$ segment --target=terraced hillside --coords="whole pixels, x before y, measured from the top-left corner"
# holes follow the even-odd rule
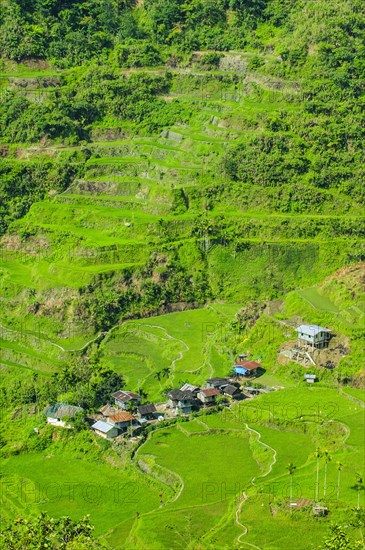
[[[263,140],[274,117],[301,116],[300,85],[273,79],[247,68],[248,54],[230,54],[221,59],[222,69],[208,70],[192,68],[171,70],[168,77],[163,69],[149,70],[145,75],[138,70],[113,75],[117,83],[132,79],[167,79],[164,92],[156,96],[164,108],[177,111],[176,122],[158,131],[143,129],[137,135],[132,123],[106,117],[90,127],[91,142],[75,145],[46,141],[31,147],[16,143],[4,145],[2,164],[6,174],[21,174],[20,178],[47,176],[46,197],[31,204],[28,213],[12,223],[3,237],[1,254],[2,324],[9,329],[41,333],[44,339],[72,349],[79,347],[102,330],[107,330],[121,318],[160,310],[174,302],[202,302],[212,298],[234,301],[258,297],[274,297],[296,286],[313,284],[360,253],[358,239],[363,234],[360,202],[334,188],[321,189],[306,182],[306,187],[288,188],[270,183],[236,184],[230,150]],[[74,92],[70,72],[29,70],[25,73],[5,73],[3,87],[36,105],[45,103],[52,94],[64,96]],[[57,87],[42,88],[50,77]],[[78,345],[66,343],[71,332]],[[227,60],[239,68],[226,70]],[[7,340],[8,330],[2,336]]]
[[[67,0],[2,0],[0,14],[0,447],[2,464],[1,523],[35,516],[46,510],[54,519],[68,514],[77,521],[88,512],[95,529],[95,547],[128,550],[266,548],[271,550],[329,548],[337,535],[344,550],[363,546],[364,314],[364,129],[362,108],[364,95],[364,12],[361,0],[293,0],[289,2],[225,0]],[[110,442],[89,430],[102,408],[121,387],[139,393],[143,402],[155,402],[163,415],[167,392],[187,382],[201,386],[210,377],[230,375],[237,355],[245,354],[262,365],[241,403],[220,398],[214,408],[141,425],[139,436],[123,433]],[[303,379],[309,368],[289,352],[296,344],[296,325],[311,322],[328,327],[333,335],[328,349],[314,352],[310,368],[318,380],[309,386]],[[44,406],[57,402],[83,406],[84,412],[70,420],[71,429],[58,429],[45,423]],[[30,525],[19,521],[0,534],[0,546],[19,548],[30,546],[21,535]],[[324,505],[329,515],[314,517],[312,505]]]

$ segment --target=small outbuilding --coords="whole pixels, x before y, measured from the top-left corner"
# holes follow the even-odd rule
[[[109,423],[102,421],[96,421],[91,427],[95,432],[97,435],[106,439],[110,439],[116,437],[118,434],[118,428],[115,426]]]
[[[256,396],[260,394],[261,393],[259,389],[251,387],[244,387],[244,391],[248,393],[249,395]]]

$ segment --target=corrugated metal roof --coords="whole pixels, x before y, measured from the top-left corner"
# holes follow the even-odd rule
[[[242,367],[249,371],[254,370],[260,367],[261,367],[260,363],[254,361],[242,360],[244,361],[239,361],[235,363],[235,367]]]
[[[110,419],[114,422],[124,422],[129,421],[136,420],[135,417],[128,412],[127,412],[122,411],[115,414],[109,416]]]
[[[74,416],[78,412],[82,412],[83,410],[82,408],[77,406],[60,403],[56,403],[52,405],[48,404],[44,411],[45,416],[58,419],[66,417],[70,417]]]
[[[193,395],[190,391],[186,391],[184,392],[178,389],[174,389],[170,391],[169,391],[167,395],[171,400],[176,401],[186,401],[191,400],[193,399]]]
[[[154,404],[146,404],[138,407],[138,411],[141,415],[146,414],[151,414],[156,412],[156,408]]]
[[[118,409],[108,404],[99,409],[99,413],[100,411],[103,415],[104,416],[109,416],[112,414],[116,414],[118,411]]]
[[[202,388],[200,391],[200,393],[203,393],[206,397],[210,397],[220,395],[220,391],[214,388]]]
[[[301,333],[313,336],[321,332],[331,332],[330,330],[324,327],[319,326],[319,325],[312,324],[310,325],[304,324],[299,326],[296,330]]]
[[[223,391],[227,394],[232,396],[233,395],[236,393],[240,393],[240,391],[238,387],[231,385],[229,385],[225,387]]]
[[[246,368],[237,366],[235,367],[234,368],[234,372],[236,372],[238,374],[246,374],[247,370]]]
[[[186,383],[179,389],[184,392],[189,391],[193,392],[199,390],[199,387],[188,383]]]
[[[98,421],[90,427],[93,429],[100,431],[103,433],[107,433],[116,427],[108,423],[102,421]]]
[[[138,400],[139,398],[139,396],[134,393],[130,391],[119,390],[113,394],[113,397],[122,402],[127,402],[131,400]]]

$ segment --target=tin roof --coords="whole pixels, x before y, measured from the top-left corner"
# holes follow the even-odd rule
[[[92,425],[91,428],[99,431],[103,433],[107,433],[116,427],[106,422],[100,421],[98,421]]]
[[[188,383],[186,383],[179,389],[184,392],[189,391],[193,392],[199,390],[199,387]]]
[[[239,367],[243,368],[248,371],[256,370],[257,368],[261,367],[260,363],[254,361],[242,360],[243,361],[238,361],[235,363],[235,367]]]
[[[60,403],[56,403],[52,405],[48,404],[43,413],[49,418],[53,418],[58,419],[66,417],[70,417],[74,416],[78,412],[84,411],[81,407]]]
[[[331,332],[330,330],[324,327],[319,326],[319,325],[312,324],[310,325],[305,324],[298,326],[296,330],[301,333],[309,335],[314,336],[321,332]]]
[[[156,408],[154,404],[146,404],[138,407],[138,412],[142,415],[147,414],[151,414],[155,412],[156,412]]]
[[[174,389],[170,391],[169,391],[167,395],[171,400],[176,401],[185,401],[193,399],[193,394],[189,391],[182,391],[178,389]]]
[[[202,388],[200,391],[200,393],[203,393],[206,397],[210,397],[220,395],[220,391],[214,388]]]
[[[109,418],[111,420],[114,422],[118,423],[121,422],[125,422],[129,421],[136,420],[134,416],[128,412],[124,411],[122,411],[115,414],[110,415]]]
[[[223,389],[224,393],[225,393],[231,396],[235,394],[236,393],[240,393],[240,391],[238,387],[232,385],[228,385]]]
[[[127,402],[132,400],[139,399],[139,396],[134,393],[130,391],[129,391],[120,390],[114,393],[113,392],[113,397],[119,401],[123,402]]]
[[[107,417],[118,412],[118,409],[108,404],[100,408],[99,411],[103,416]]]

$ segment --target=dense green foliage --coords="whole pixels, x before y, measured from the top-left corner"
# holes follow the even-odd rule
[[[59,519],[50,518],[45,512],[38,517],[31,520],[19,518],[12,524],[6,525],[0,533],[0,544],[2,548],[6,548],[10,550],[37,549],[49,548],[63,550],[101,549],[103,546],[96,542],[93,538],[92,534],[93,528],[90,524],[89,518],[86,517],[77,522],[68,517],[63,517]]]

